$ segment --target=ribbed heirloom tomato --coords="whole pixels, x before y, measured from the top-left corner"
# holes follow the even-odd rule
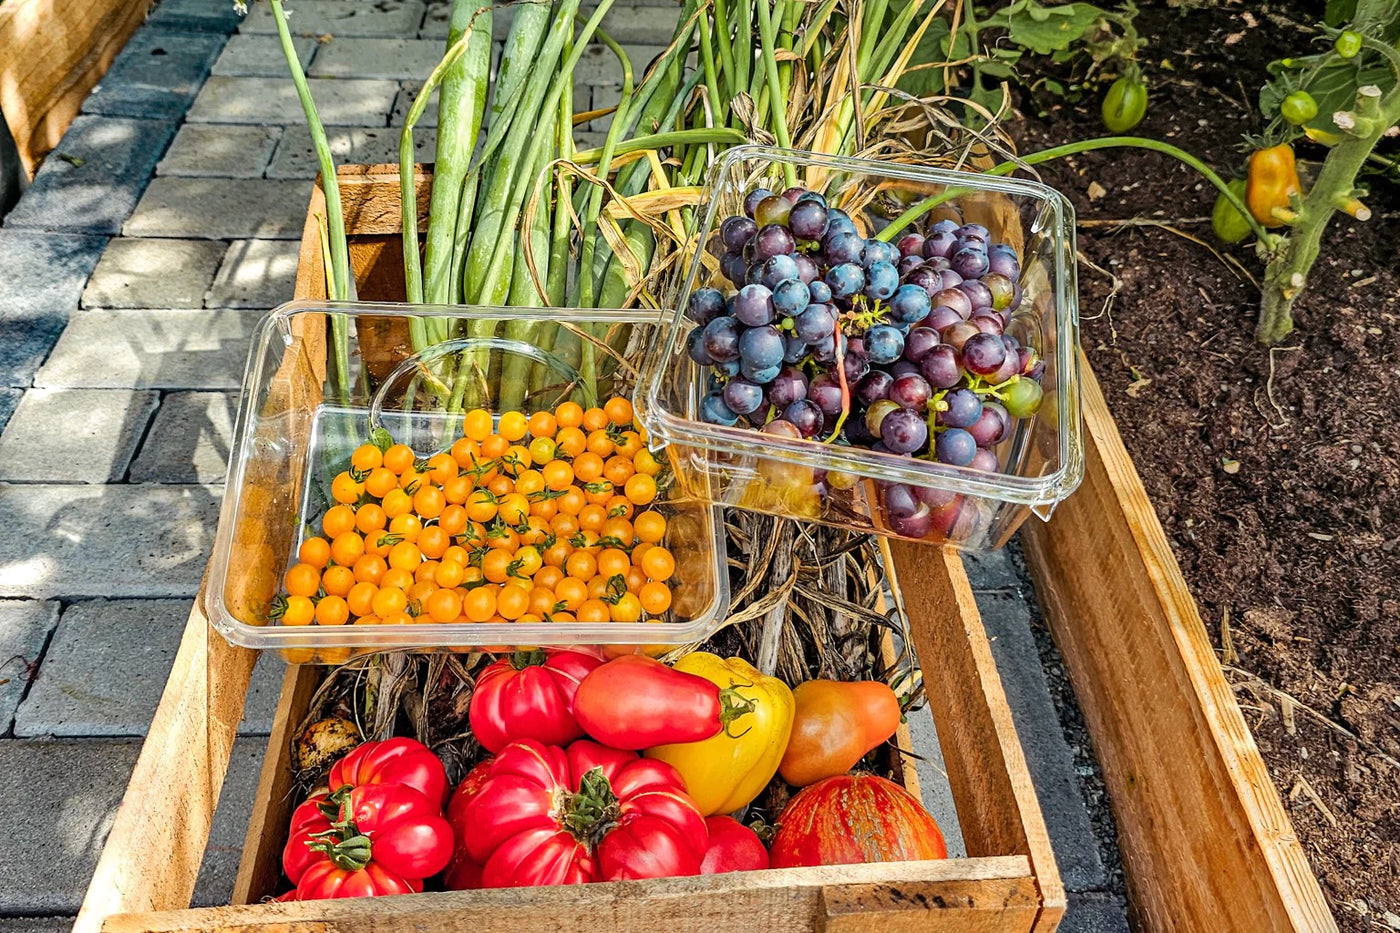
[[[771,863],[774,868],[947,858],[946,844],[935,820],[911,794],[889,780],[871,774],[851,774],[827,778],[802,790],[782,811],[771,849]]]
[[[497,755],[483,784],[466,804],[461,818],[469,828],[464,844],[467,856],[481,867],[480,887],[535,886],[677,876],[698,874],[709,841],[705,822],[685,791],[683,781],[671,766],[582,739],[565,748],[527,739],[509,744]]]
[[[327,784],[333,791],[344,787],[396,783],[416,789],[436,805],[441,806],[450,788],[444,767],[439,759],[428,747],[413,739],[405,737],[395,737],[388,740],[363,743],[333,765],[328,775]]]
[[[580,682],[603,661],[599,657],[577,651],[548,650],[531,652],[518,652],[489,666],[478,676],[469,709],[469,722],[474,735],[489,752],[498,752],[513,740],[532,737],[548,745],[564,745],[585,735],[574,715],[574,699]],[[528,608],[530,593],[523,593]]]

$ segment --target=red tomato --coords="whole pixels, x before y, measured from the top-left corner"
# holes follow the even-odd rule
[[[457,787],[450,798],[446,812],[446,817],[454,832],[454,853],[444,874],[444,885],[449,890],[467,890],[481,887],[481,865],[472,860],[466,849],[466,839],[471,829],[465,818],[466,807],[484,785],[495,758],[487,758],[475,766]]]
[[[376,784],[311,797],[293,813],[289,838],[283,853],[283,870],[297,887],[299,900],[323,897],[360,896],[369,888],[381,889],[376,893],[403,893],[395,888],[421,890],[422,880],[444,869],[452,854],[452,831],[438,805],[413,788],[400,784]],[[327,891],[355,893],[315,893]],[[338,869],[345,877],[333,873]]]
[[[827,778],[802,790],[787,804],[780,817],[771,850],[771,864],[774,868],[947,858],[946,845],[936,821],[910,793],[889,780],[869,774],[851,774]]]
[[[415,739],[397,737],[386,740],[363,743],[333,765],[327,779],[327,786],[335,791],[343,787],[394,783],[406,785],[417,790],[440,808],[446,799],[449,786],[444,766],[432,751]]]
[[[599,666],[582,681],[575,698],[575,712],[579,724],[590,737],[611,747],[638,750],[665,744],[695,742],[714,737],[732,722],[752,708],[732,687],[724,690],[703,677],[673,669],[646,655],[624,655]]]
[[[708,839],[704,820],[686,793],[680,775],[667,764],[582,739],[563,749],[527,739],[507,745],[497,756],[483,785],[466,805],[462,818],[472,831],[466,840],[467,855],[482,866],[481,887],[514,887],[662,877],[699,874]]]
[[[495,753],[516,739],[533,738],[547,745],[565,745],[585,735],[574,716],[574,701],[580,682],[603,661],[596,656],[568,650],[547,650],[530,652],[518,652],[489,666],[477,679],[469,710],[469,720],[473,734],[488,751]]]
[[[706,824],[709,834],[709,845],[701,865],[701,874],[714,874],[737,871],[763,870],[769,867],[769,853],[754,831],[731,817],[719,815],[707,818]]]
[[[274,903],[285,902],[292,902],[297,900],[297,893],[295,888],[294,888],[278,896],[271,898],[270,902]]]

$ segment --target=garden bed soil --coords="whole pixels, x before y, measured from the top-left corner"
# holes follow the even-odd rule
[[[1400,195],[1395,185],[1373,179],[1372,221],[1334,220],[1307,291],[1296,307],[1294,334],[1271,352],[1252,339],[1260,292],[1245,276],[1211,253],[1212,246],[1237,259],[1256,280],[1264,271],[1249,247],[1224,248],[1211,237],[1208,220],[1215,191],[1189,168],[1153,152],[1121,150],[1081,155],[1041,167],[1042,178],[1070,195],[1079,214],[1080,288],[1084,346],[1240,700],[1265,760],[1343,930],[1400,929],[1400,646]],[[1311,25],[1318,12],[1292,7],[1229,6],[1183,13],[1154,3],[1137,20],[1149,43],[1140,56],[1153,94],[1147,117],[1135,133],[1174,142],[1223,169],[1244,165],[1240,134],[1260,128],[1256,97],[1270,59],[1307,48],[1308,36],[1294,24]],[[1021,101],[1028,119],[1016,127],[1022,152],[1104,134],[1095,97],[1036,116],[1034,102]],[[1157,220],[1176,228],[1104,224],[1104,220]],[[1318,160],[1323,150],[1299,147],[1300,160]]]

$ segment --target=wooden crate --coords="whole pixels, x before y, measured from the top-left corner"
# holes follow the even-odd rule
[[[1214,652],[1195,603],[1087,361],[1081,358],[1086,474],[1082,487],[1059,507],[1050,523],[1028,522],[1022,537],[1043,609],[1068,670],[1103,769],[1118,828],[1131,900],[1141,929],[1324,933],[1338,929]]]
[[[277,891],[280,854],[291,807],[287,741],[318,680],[314,668],[288,667],[236,886],[234,906],[187,910],[256,654],[230,645],[212,631],[197,600],[165,691],[75,927],[78,933],[195,930],[342,930],[409,931],[452,928],[515,933],[604,929],[695,931],[743,930],[920,931],[927,933],[1051,933],[1059,923],[1066,902],[1035,795],[970,586],[957,553],[897,542],[891,547],[928,693],[969,858],[951,860],[797,869],[557,888],[440,893],[382,899],[278,904],[247,903]],[[354,276],[365,301],[402,298],[398,174],[393,166],[352,166],[340,172]],[[325,366],[324,330],[306,326],[289,344],[268,405],[285,404],[295,393],[320,392]],[[324,298],[325,285],[315,216],[324,209],[318,189],[308,215],[297,282],[297,297]],[[277,571],[268,555],[242,568],[250,580]],[[428,177],[420,185],[420,217],[425,214]]]

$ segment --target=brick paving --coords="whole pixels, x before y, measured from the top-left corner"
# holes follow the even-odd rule
[[[297,245],[316,164],[265,3],[242,21],[225,0],[160,0],[0,229],[0,542],[0,821],[17,829],[0,864],[0,933],[42,933],[64,929],[79,905],[161,690],[212,542],[248,337],[261,312],[291,298]],[[396,161],[398,125],[442,45],[450,3],[439,0],[295,0],[292,27],[339,161]],[[1073,765],[1029,634],[1025,579],[1003,553],[970,564],[1040,792],[1068,886],[1084,899],[1062,929],[1124,930],[1121,902],[1107,888]],[[223,902],[230,892],[280,677],[281,661],[266,657],[257,670],[194,902]],[[641,69],[669,39],[677,9],[666,0],[619,0],[606,25]],[[614,102],[622,77],[611,57],[590,49],[579,72],[574,106],[581,111]],[[422,159],[433,153],[435,103],[416,133]],[[508,25],[508,10],[494,22],[498,45]]]

